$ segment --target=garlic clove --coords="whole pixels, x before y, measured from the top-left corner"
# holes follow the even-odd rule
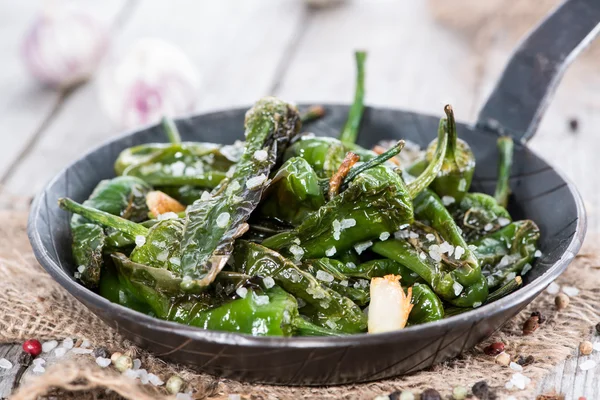
[[[408,294],[406,295],[399,282],[401,277],[398,275],[387,275],[382,278],[378,277],[371,280],[370,291],[371,301],[369,305],[368,322],[368,333],[378,333],[391,331],[401,329],[405,327],[411,310],[413,306],[410,302],[412,295],[412,288],[408,288]]]

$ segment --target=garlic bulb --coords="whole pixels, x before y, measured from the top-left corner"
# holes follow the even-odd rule
[[[115,123],[124,128],[130,128],[155,122],[164,116],[172,117],[178,114],[190,112],[194,110],[200,87],[200,80],[198,72],[183,52],[178,48],[169,43],[159,39],[141,39],[134,44],[125,55],[101,72],[98,83],[100,101],[104,110]]]
[[[369,305],[368,318],[368,333],[376,333],[387,332],[404,328],[413,305],[411,303],[412,291],[412,287],[408,289],[406,296],[399,282],[401,277],[398,275],[387,275],[383,277],[372,278],[370,288],[370,294],[371,300]]]
[[[87,80],[92,74],[100,62],[108,46],[108,31],[105,25],[92,16],[81,11],[65,8],[54,8],[45,11],[36,19],[25,35],[22,47],[22,56],[25,64],[35,78],[44,84],[57,88],[67,88]]]

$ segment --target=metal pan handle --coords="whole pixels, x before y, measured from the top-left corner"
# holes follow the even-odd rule
[[[573,60],[595,37],[600,31],[600,0],[567,0],[558,7],[524,38],[512,55],[498,83],[482,108],[477,119],[476,126],[503,135],[510,135],[516,140],[525,141],[532,137],[567,67]]]

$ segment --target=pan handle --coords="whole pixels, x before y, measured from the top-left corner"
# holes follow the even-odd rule
[[[511,135],[515,140],[526,141],[533,136],[546,109],[567,67],[573,60],[595,37],[600,31],[600,0],[566,0],[524,38],[512,55],[492,93],[480,111],[475,126],[502,135]]]

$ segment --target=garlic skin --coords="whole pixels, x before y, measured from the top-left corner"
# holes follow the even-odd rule
[[[369,305],[368,320],[368,333],[378,333],[399,330],[405,327],[410,313],[413,307],[411,303],[412,291],[412,287],[408,289],[408,294],[405,294],[399,282],[401,278],[399,275],[387,275],[383,277],[372,278],[370,288],[370,294],[371,300]]]
[[[179,114],[188,113],[194,110],[200,88],[200,77],[195,67],[180,49],[169,43],[159,39],[146,38],[136,41],[126,54],[101,71],[98,82],[98,93],[102,107],[114,123],[124,128],[131,128],[156,122],[164,116],[172,117]]]
[[[103,23],[83,11],[66,8],[53,8],[44,11],[36,19],[26,33],[22,45],[22,59],[32,75],[43,84],[58,89],[65,89],[83,82],[90,78],[105,54],[109,43],[108,29]]]

